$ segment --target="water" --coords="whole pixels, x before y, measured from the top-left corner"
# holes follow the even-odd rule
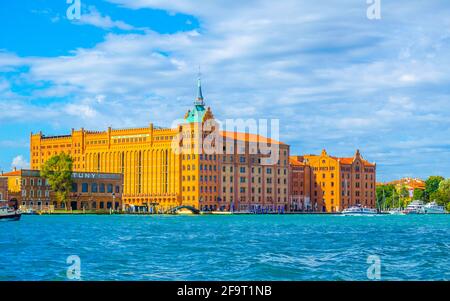
[[[348,217],[344,216],[290,215],[190,216],[128,216],[124,215],[102,216],[88,215],[56,216],[23,216],[20,222],[0,222],[0,280],[66,280],[67,256],[78,255],[81,261],[81,280],[367,280],[368,256],[375,255],[381,259],[381,280],[450,280],[450,215]]]

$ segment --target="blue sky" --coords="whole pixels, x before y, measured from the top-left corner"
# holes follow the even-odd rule
[[[368,20],[366,0],[317,1],[289,0],[209,1],[181,0],[81,0],[81,20],[68,20],[65,13],[69,5],[65,0],[24,0],[19,1],[2,1],[0,5],[0,169],[9,170],[12,166],[25,167],[29,160],[29,134],[41,130],[47,134],[64,134],[75,128],[97,129],[144,126],[151,122],[163,126],[171,126],[172,120],[182,117],[194,100],[198,64],[202,69],[204,94],[216,117],[223,120],[230,118],[280,118],[281,140],[290,144],[292,154],[319,153],[323,147],[335,156],[352,156],[358,147],[367,160],[378,163],[378,180],[385,181],[406,176],[423,177],[436,173],[450,178],[450,16],[449,1],[381,1],[381,20]]]

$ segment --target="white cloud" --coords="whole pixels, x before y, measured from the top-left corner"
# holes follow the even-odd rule
[[[337,4],[296,0],[274,1],[207,1],[200,4],[196,1],[128,0],[108,0],[132,9],[151,8],[189,14],[198,19],[201,27],[193,31],[162,34],[150,30],[118,34],[108,33],[103,41],[91,48],[76,48],[66,56],[24,58],[5,52],[0,52],[0,70],[12,70],[25,65],[31,68],[20,77],[32,84],[51,83],[48,87],[33,91],[32,98],[65,97],[63,103],[52,102],[44,108],[30,101],[10,96],[8,103],[0,99],[0,121],[21,116],[26,120],[42,120],[48,123],[57,123],[61,129],[82,126],[98,129],[111,125],[115,127],[145,125],[150,122],[163,125],[183,115],[195,96],[195,81],[197,66],[201,65],[205,95],[216,116],[221,119],[236,117],[272,117],[281,119],[282,139],[292,144],[293,152],[315,152],[326,146],[337,153],[352,154],[358,146],[368,159],[384,153],[387,146],[393,147],[402,141],[419,140],[424,136],[431,136],[439,141],[448,136],[446,112],[450,110],[447,89],[450,79],[447,68],[450,64],[450,54],[448,8],[443,1],[430,1],[425,4],[408,5],[404,2],[383,2],[383,19],[375,23],[366,19],[364,2],[344,0]],[[133,26],[110,18],[94,9],[80,21],[106,29],[134,30]],[[442,158],[443,149],[433,155]],[[415,153],[413,158],[427,160]],[[379,172],[389,175],[389,168]],[[3,83],[4,89],[9,90],[7,84]]]
[[[97,114],[97,113],[91,106],[84,104],[68,104],[65,109],[66,113],[70,115],[77,116],[83,118],[94,118]]]
[[[98,27],[109,30],[115,28],[127,31],[136,29],[136,28],[122,21],[116,21],[112,20],[108,15],[103,15],[93,6],[88,6],[88,13],[84,13],[81,15],[79,20],[72,21],[76,24],[90,25]]]
[[[15,169],[13,168],[20,169],[28,169],[29,167],[29,162],[21,155],[17,155],[19,156],[14,157],[11,164],[11,169]]]

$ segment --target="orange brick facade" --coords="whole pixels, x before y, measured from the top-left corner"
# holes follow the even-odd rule
[[[354,157],[341,158],[329,156],[324,149],[320,155],[314,155],[294,156],[290,158],[291,170],[291,181],[290,190],[292,202],[296,210],[305,211],[328,212],[339,212],[344,209],[358,204],[367,207],[376,208],[376,164],[369,162],[363,158],[358,150]]]

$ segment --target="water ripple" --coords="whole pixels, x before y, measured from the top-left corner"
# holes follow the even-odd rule
[[[4,260],[0,264],[0,280],[66,280],[67,256],[76,254],[81,260],[81,274],[83,280],[367,280],[368,255],[378,255],[381,261],[381,276],[383,280],[450,280],[450,215],[430,216],[398,216],[356,217],[307,215],[238,216],[24,216],[20,222],[0,223],[0,257],[9,258],[13,265]]]

